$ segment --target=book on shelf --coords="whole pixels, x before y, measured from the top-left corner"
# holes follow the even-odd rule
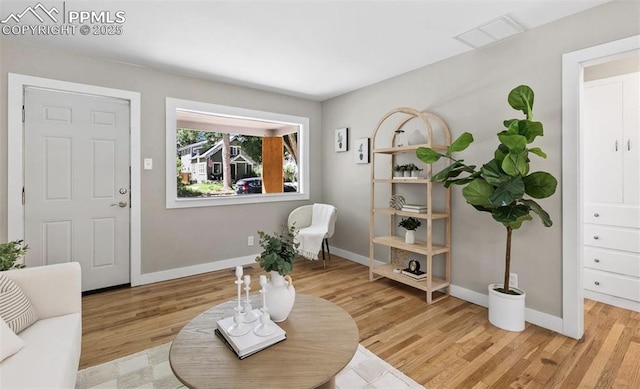
[[[405,212],[422,213],[426,213],[427,211],[427,207],[426,205],[416,204],[404,204],[401,209],[401,210]]]
[[[254,333],[254,329],[261,321],[258,319],[251,323],[243,323],[251,328],[245,335],[239,336],[229,336],[228,329],[235,323],[232,316],[217,321],[217,327],[214,332],[241,360],[286,339],[286,332],[275,323],[270,321],[270,325],[274,327],[274,331],[271,335],[265,336],[259,336]],[[258,308],[251,311],[260,318],[261,312]]]
[[[427,205],[419,204],[403,204],[404,209],[405,208],[418,209],[422,209],[422,208],[426,209],[427,207]]]
[[[427,208],[411,208],[403,207],[402,206],[401,211],[405,212],[418,213],[425,213],[427,212]]]
[[[427,273],[419,270],[415,273],[410,271],[408,268],[402,270],[401,274],[402,274],[411,278],[415,280],[426,280],[427,278]]]

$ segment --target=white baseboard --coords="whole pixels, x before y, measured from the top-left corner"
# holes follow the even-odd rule
[[[341,257],[360,264],[365,266],[369,266],[369,257],[367,257],[347,251],[336,247],[330,246],[330,251],[335,254]],[[374,260],[374,264],[378,266],[385,263],[377,260]]]
[[[218,270],[251,264],[255,263],[255,255],[246,256],[186,267],[151,273],[141,274],[136,284],[131,285],[136,286],[190,276]],[[533,324],[562,334],[563,324],[562,318],[541,312],[526,307],[525,316],[525,320]],[[452,296],[484,307],[488,307],[488,296],[456,285],[451,285],[450,292]],[[338,256],[365,266],[369,266],[369,258],[346,250],[331,246],[330,251]],[[375,260],[376,265],[384,264],[383,262]]]
[[[584,289],[584,297],[593,300],[603,302],[603,303],[630,310],[637,312],[640,312],[640,302],[638,302],[617,297],[588,290]]]
[[[170,280],[200,274],[238,266],[242,266],[255,263],[255,259],[260,253],[247,256],[228,259],[185,267],[156,272],[142,274],[131,281],[131,286],[138,286],[158,282]],[[339,256],[357,263],[368,266],[370,258],[359,255],[331,246],[330,251]],[[383,264],[380,262],[376,261],[376,264]]]
[[[185,267],[167,270],[158,272],[141,274],[135,283],[133,281],[131,286],[138,286],[146,284],[170,280],[219,270],[224,269],[237,267],[255,263],[256,254],[247,256],[223,260]]]
[[[530,323],[562,334],[563,326],[563,322],[562,318],[528,308],[525,309],[525,320]],[[451,296],[455,297],[480,306],[488,307],[488,295],[480,293],[461,287],[455,285],[451,285],[450,290]],[[341,257],[369,267],[369,258],[339,248],[331,247],[331,252]],[[376,266],[384,262],[376,261]]]

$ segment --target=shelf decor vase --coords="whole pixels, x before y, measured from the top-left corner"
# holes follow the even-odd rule
[[[525,302],[526,294],[524,290],[518,288],[510,287],[509,289],[515,291],[518,295],[505,294],[494,289],[503,288],[503,284],[491,284],[488,286],[489,318],[490,323],[497,327],[508,331],[517,332],[523,331],[525,327]]]
[[[292,283],[292,279],[289,275],[283,276],[276,271],[270,271],[270,280],[266,287],[266,301],[269,315],[272,321],[279,322],[285,321],[293,307],[295,299],[295,289]]]
[[[415,242],[415,231],[413,230],[407,230],[405,234],[405,243],[410,244],[414,244]]]

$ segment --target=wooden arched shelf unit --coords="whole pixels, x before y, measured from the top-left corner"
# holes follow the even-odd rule
[[[428,147],[444,152],[451,143],[451,133],[445,121],[434,113],[422,112],[412,108],[400,107],[389,112],[380,119],[372,135],[370,238],[370,249],[369,264],[371,281],[385,277],[421,290],[426,291],[426,302],[430,304],[448,296],[450,291],[451,255],[451,189],[444,188],[437,193],[445,197],[438,203],[444,203],[442,209],[433,210],[433,186],[442,184],[430,182],[433,167],[419,161],[416,156],[416,152],[419,147]],[[399,193],[402,187],[407,185],[423,187],[426,193],[423,205],[428,206],[425,213],[417,213],[393,209],[386,205],[393,194]],[[418,281],[406,275],[393,271],[397,266],[393,264],[396,255],[402,254],[406,255],[417,254],[425,257],[424,261],[419,261],[426,267],[420,269],[427,273],[426,278]],[[415,244],[406,244],[404,238],[395,233],[399,221],[405,217],[413,217],[419,219],[426,228],[424,234],[416,235]],[[405,159],[415,159],[414,163],[424,169],[423,177],[408,179],[394,177],[393,170],[397,157],[406,153]],[[409,124],[413,126],[420,122],[426,143],[395,146],[397,133]],[[379,264],[374,255],[375,244],[390,248],[389,263]],[[377,218],[387,218],[388,226],[386,235],[376,236],[375,225]],[[433,242],[434,220],[442,220],[437,227],[444,228],[443,241],[438,244]],[[380,171],[382,162],[388,164],[389,157],[382,161],[380,155],[391,155],[389,175],[385,177],[376,176],[376,170]],[[377,186],[387,186],[389,190],[383,206],[379,206],[382,199],[376,197]],[[444,274],[439,277],[433,276],[434,260],[443,260]],[[392,130],[391,140],[380,131],[383,126]],[[437,124],[440,132],[435,138],[442,141],[434,143],[434,128],[433,124]]]

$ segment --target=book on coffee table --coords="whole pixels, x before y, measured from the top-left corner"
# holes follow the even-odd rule
[[[251,323],[244,323],[251,328],[245,335],[239,336],[233,336],[229,335],[228,330],[234,323],[233,317],[228,317],[217,321],[217,327],[215,330],[216,335],[241,359],[245,358],[273,345],[286,339],[286,332],[276,324],[272,322],[269,324],[274,327],[274,332],[267,336],[258,336],[253,331],[256,326],[260,324],[260,318]],[[262,312],[258,309],[254,309],[253,312],[258,318]]]

